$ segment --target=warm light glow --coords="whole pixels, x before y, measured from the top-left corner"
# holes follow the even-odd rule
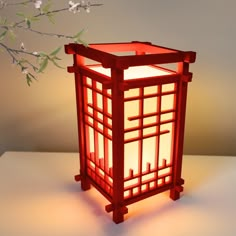
[[[136,139],[141,136],[152,136],[144,139],[125,143],[125,154],[124,158],[125,170],[125,178],[128,180],[124,182],[125,188],[135,185],[139,186],[139,181],[142,181],[141,190],[133,188],[133,193],[147,190],[146,189],[145,181],[156,179],[156,175],[157,171],[159,176],[171,174],[171,169],[167,166],[172,164],[172,148],[173,122],[165,122],[174,118],[174,112],[165,112],[165,111],[174,109],[175,87],[175,83],[171,83],[160,86],[151,86],[143,88],[143,95],[146,95],[150,97],[143,99],[138,99],[125,102],[125,114],[124,119],[125,129],[137,129],[133,131],[125,133],[125,140]],[[160,68],[149,66],[139,66],[137,67],[130,67],[124,71],[124,79],[129,80],[149,77],[167,75],[172,73],[168,71]],[[111,75],[111,69],[107,69],[97,65],[95,66],[90,66],[90,69],[110,77]],[[102,135],[98,134],[99,147],[99,158],[104,158],[104,140]],[[124,97],[129,98],[139,96],[139,88],[135,88],[124,92]],[[93,129],[89,127],[90,151],[94,153],[94,135]],[[108,162],[108,167],[112,168],[112,145],[109,139]],[[97,106],[101,109],[103,109],[103,103],[102,96],[98,93],[96,94]],[[163,180],[159,179],[150,183],[150,188],[155,188],[156,186],[163,185]],[[93,103],[93,99],[91,90],[87,88],[88,103]],[[140,103],[142,103],[142,113],[148,116],[142,119],[136,117],[140,115]],[[133,176],[143,174],[142,178],[130,178],[131,172]],[[140,163],[139,152],[140,147],[142,150],[142,163]],[[170,175],[164,178],[166,183],[171,182]],[[159,108],[159,112],[164,112],[164,114],[152,115],[151,114],[156,112]],[[108,104],[107,110],[111,113],[111,101]],[[129,197],[129,192],[128,190],[124,192],[124,197]],[[165,132],[162,134],[157,136],[152,134],[156,132]],[[149,96],[155,94],[159,94],[161,93],[167,93],[160,96]],[[152,123],[165,123],[155,126],[151,126]],[[146,127],[141,130],[136,128],[141,125]],[[150,172],[150,170],[156,170],[156,173],[145,174],[146,173]],[[100,176],[104,177],[104,173],[100,173]],[[100,83],[97,83],[96,87],[100,86]],[[108,90],[108,94],[111,94],[111,90]]]
[[[150,77],[154,76],[158,76],[167,75],[171,73],[161,68],[156,68],[152,66],[133,66],[135,67],[130,67],[126,70],[124,72],[124,79],[127,80],[139,78]],[[111,70],[108,68],[103,68],[103,67],[99,65],[97,66],[91,66],[90,69],[91,69],[102,74],[106,75],[110,77],[111,75]]]

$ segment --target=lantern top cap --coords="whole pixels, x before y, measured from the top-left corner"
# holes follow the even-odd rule
[[[183,51],[169,48],[152,44],[152,43],[147,42],[131,41],[133,42],[115,43],[109,43],[89,44],[87,47],[81,44],[77,44],[73,43],[71,44],[65,45],[65,50],[67,54],[75,54],[87,58],[101,62],[104,67],[119,67],[124,69],[130,66],[135,66],[153,64],[160,64],[180,62],[182,61],[184,62],[191,63],[195,62],[196,53],[191,51]]]

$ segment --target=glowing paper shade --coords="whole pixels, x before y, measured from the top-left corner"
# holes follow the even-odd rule
[[[113,211],[113,221],[120,224],[124,219],[124,215],[128,212],[127,205],[164,191],[170,190],[170,197],[174,200],[178,199],[183,188],[184,181],[181,177],[181,173],[186,103],[187,89],[187,84],[191,81],[192,75],[188,70],[189,64],[195,62],[196,52],[185,52],[153,45],[149,43],[134,42],[130,43],[98,44],[92,44],[88,47],[78,44],[70,44],[65,46],[66,53],[74,55],[74,65],[67,69],[75,74],[78,119],[80,162],[80,174],[74,177],[77,181],[81,181],[82,190],[88,190],[91,184],[99,190],[111,203],[105,207],[107,212]],[[169,65],[173,65],[177,67],[170,69]]]

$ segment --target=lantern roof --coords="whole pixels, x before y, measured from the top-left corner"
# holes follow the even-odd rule
[[[195,62],[196,53],[192,51],[184,51],[178,50],[156,45],[146,42],[132,41],[134,42],[114,43],[109,43],[89,44],[87,47],[81,44],[77,44],[73,43],[65,45],[65,50],[67,54],[76,54],[96,61],[102,64],[103,68],[113,68],[126,69],[132,66],[137,66],[155,64],[175,63],[180,62],[184,62],[191,63]]]

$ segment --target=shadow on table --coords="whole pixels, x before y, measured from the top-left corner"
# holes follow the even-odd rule
[[[80,183],[76,184],[68,185],[68,191],[77,194],[79,201],[82,201],[88,208],[96,217],[96,219],[103,229],[105,235],[110,235],[114,236],[123,235],[134,235],[131,233],[139,229],[140,225],[144,226],[150,224],[157,224],[157,229],[163,222],[168,222],[167,218],[174,217],[178,223],[178,219],[188,207],[196,209],[202,205],[201,199],[192,192],[196,191],[197,192],[200,187],[209,182],[220,175],[223,169],[227,171],[228,168],[232,168],[232,159],[229,157],[219,157],[221,158],[205,156],[190,156],[184,159],[183,171],[183,175],[186,182],[184,192],[182,198],[177,201],[172,201],[169,197],[169,191],[160,194],[128,206],[129,212],[125,217],[125,221],[123,223],[116,225],[112,220],[112,213],[108,214],[104,209],[108,202],[100,193],[93,188],[91,190],[84,192],[80,189]],[[146,230],[143,228],[142,233]],[[171,227],[167,225],[166,228]]]

